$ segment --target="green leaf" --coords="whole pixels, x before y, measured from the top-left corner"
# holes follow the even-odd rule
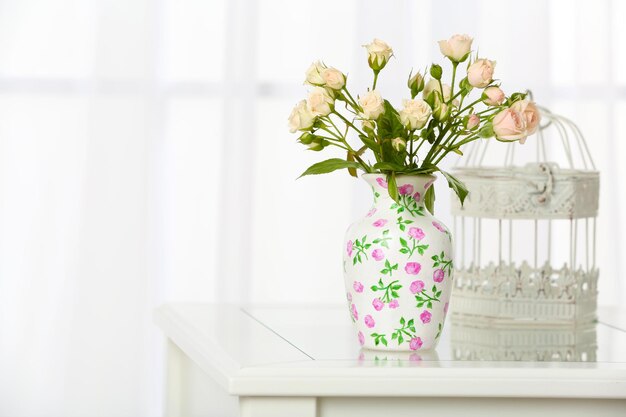
[[[442,173],[448,182],[449,187],[454,190],[454,191],[458,196],[462,206],[468,193],[468,191],[464,183],[463,183],[451,174],[447,172],[441,170],[440,172]]]
[[[364,144],[370,149],[376,153],[380,153],[380,145],[373,139],[363,135],[359,135],[359,137]]]
[[[405,170],[405,168],[403,165],[391,162],[377,162],[377,163],[373,165],[373,168],[378,170],[385,171],[390,171],[401,172]]]
[[[301,174],[299,178],[308,175],[315,175],[329,173],[339,169],[350,168],[361,168],[361,165],[357,162],[352,161],[348,161],[338,158],[333,158],[312,165],[305,171]]]
[[[398,112],[396,111],[388,100],[384,100],[384,112],[379,117],[377,121],[378,127],[378,136],[383,139],[393,139],[399,137],[406,138],[406,130],[400,121]],[[390,146],[389,144],[389,149],[394,149]],[[389,161],[386,157],[385,160]],[[387,149],[385,146],[385,152]]]
[[[350,162],[355,162],[355,158],[353,153],[351,151],[347,151],[347,153],[346,160]],[[356,170],[357,169],[353,167],[349,167],[348,170],[349,174],[354,177],[357,178],[358,178]]]
[[[425,194],[424,200],[426,207],[430,213],[434,215],[435,192],[435,189],[433,185],[431,185],[427,190]]]
[[[409,253],[409,249],[405,248],[401,248],[400,250],[399,248],[399,252],[403,254],[405,254]],[[402,230],[404,230],[403,228]]]
[[[388,191],[389,195],[394,201],[398,202],[399,200],[399,195],[396,181],[395,172],[391,172],[391,173],[387,175]],[[403,211],[403,208],[401,208],[397,211],[399,212]]]

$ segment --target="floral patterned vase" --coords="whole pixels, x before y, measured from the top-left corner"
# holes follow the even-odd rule
[[[453,258],[452,239],[449,230],[428,212],[423,201],[426,191],[437,178],[431,175],[408,176],[397,176],[397,182],[401,202],[397,203],[388,196],[386,178],[379,174],[366,174],[362,177],[370,184],[374,193],[374,204],[365,217],[352,224],[347,230],[344,254],[344,274],[350,315],[355,325],[359,343],[365,348],[370,349],[402,351],[427,350],[435,347],[442,331],[452,288]]]

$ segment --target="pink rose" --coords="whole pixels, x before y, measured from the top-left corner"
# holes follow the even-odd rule
[[[446,233],[446,230],[439,222],[433,221],[432,224],[436,229],[443,233]]]
[[[405,184],[401,186],[398,189],[400,195],[408,195],[413,193],[414,189],[413,185],[409,184]]]
[[[382,227],[387,224],[388,221],[385,219],[379,219],[372,223],[373,226],[378,227]]]
[[[415,280],[417,281],[413,281],[410,286],[410,291],[414,294],[419,293],[423,290],[425,286],[424,282],[420,280]]]
[[[441,269],[436,269],[433,274],[433,281],[439,283],[443,281],[445,274],[443,270]]]
[[[384,304],[379,298],[375,298],[372,303],[373,307],[378,311],[382,310],[383,306],[384,308]]]
[[[350,258],[353,252],[353,243],[350,239],[347,243],[347,253]]]
[[[381,187],[386,189],[388,186],[387,182],[383,178],[379,177],[375,179],[377,180],[376,181]]]
[[[428,310],[425,310],[421,313],[420,317],[421,321],[425,324],[430,323],[432,315]]]
[[[380,261],[385,258],[384,252],[380,249],[375,249],[371,254],[373,258],[377,261]]]
[[[416,262],[408,262],[405,266],[405,271],[409,274],[413,275],[417,275],[420,272],[421,268],[421,264]]]
[[[475,114],[471,114],[468,118],[466,123],[466,127],[468,130],[472,130],[476,128],[480,123],[480,118],[479,116]]]
[[[526,134],[527,125],[526,118],[519,112],[511,108],[507,108],[498,113],[493,120],[493,128],[495,136],[498,140],[507,141],[525,140],[527,133]]]
[[[414,227],[411,227],[408,232],[409,236],[417,240],[421,240],[426,236],[421,228]]]
[[[367,315],[364,317],[364,321],[365,323],[368,328],[372,328],[375,326],[375,322],[371,315]]]
[[[420,193],[418,192],[416,192],[413,196],[414,199],[418,202],[420,201],[421,197]]]
[[[410,344],[410,349],[412,350],[416,350],[420,349],[423,344],[423,343],[420,337],[415,337],[411,339]]]
[[[429,180],[424,186],[425,191],[427,189],[434,183],[435,179],[431,179],[433,180]]]
[[[525,99],[514,103],[510,108],[521,114],[525,118],[526,124],[526,136],[533,134],[537,129],[538,125],[540,121],[540,114],[535,104],[529,100]],[[524,143],[526,139],[525,137],[520,139],[520,143]]]
[[[444,314],[447,314],[449,306],[449,302],[446,302],[444,306]]]
[[[352,301],[352,294],[349,292],[347,292],[346,295],[347,300],[350,302]]]
[[[358,333],[358,340],[360,345],[363,346],[365,342],[365,339],[363,334],[360,330]]]
[[[389,302],[389,308],[394,309],[399,307],[399,303],[397,299],[393,299],[393,300]]]
[[[500,88],[495,86],[492,86],[487,88],[483,91],[483,95],[482,95],[484,103],[488,105],[493,106],[499,105],[503,103],[505,99],[505,94]]]
[[[373,207],[369,210],[369,211],[366,216],[369,217],[373,216],[373,214],[375,214],[377,210],[377,208]]]
[[[483,88],[487,86],[492,82],[495,65],[495,61],[491,61],[487,59],[478,59],[468,68],[467,73],[467,79],[470,85],[477,88]]]
[[[354,281],[353,286],[354,290],[358,293],[362,293],[364,288],[363,284],[357,281]]]
[[[358,321],[358,312],[356,308],[355,304],[352,304],[351,307],[351,311],[352,315],[356,321],[357,319]]]

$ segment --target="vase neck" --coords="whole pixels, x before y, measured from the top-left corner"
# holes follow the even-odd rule
[[[396,181],[398,188],[398,192],[400,196],[413,197],[419,206],[424,206],[424,197],[426,192],[436,179],[435,175],[397,175]],[[376,202],[391,201],[388,191],[388,186],[385,174],[365,174],[361,176],[372,188]]]

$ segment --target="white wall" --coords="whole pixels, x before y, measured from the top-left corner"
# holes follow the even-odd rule
[[[626,54],[625,3],[607,0],[499,2],[495,1],[347,1],[321,0],[315,3],[271,0],[81,0],[5,0],[0,3],[0,416],[157,416],[161,414],[161,338],[151,321],[151,309],[167,301],[338,302],[343,296],[340,260],[342,234],[351,220],[365,211],[369,196],[365,186],[344,175],[294,180],[306,166],[322,156],[304,151],[286,129],[286,118],[293,104],[304,95],[303,72],[313,59],[322,59],[350,74],[349,84],[358,91],[364,91],[369,75],[361,45],[378,36],[393,45],[397,56],[382,76],[379,86],[396,104],[404,95],[404,85],[409,67],[421,68],[440,58],[435,41],[460,31],[472,34],[481,53],[498,59],[497,71],[507,91],[530,87],[538,101],[576,120],[587,136],[603,178],[598,239],[602,304],[616,304],[626,293],[618,272],[626,267],[623,248],[626,231],[626,169],[620,160],[626,153],[622,120],[626,117]],[[447,213],[447,187],[439,181],[439,213]]]

